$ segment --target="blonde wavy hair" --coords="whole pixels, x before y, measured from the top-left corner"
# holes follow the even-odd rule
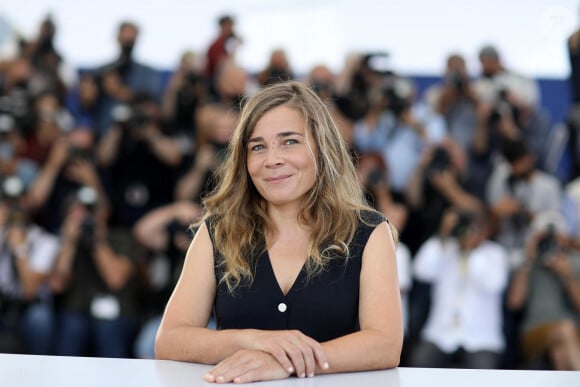
[[[203,200],[204,215],[197,225],[209,219],[212,228],[214,249],[221,257],[220,263],[223,267],[223,274],[219,281],[224,282],[231,292],[243,281],[251,283],[253,277],[251,257],[256,257],[257,249],[266,249],[263,243],[266,230],[276,231],[267,213],[267,202],[258,192],[252,182],[247,169],[247,143],[257,123],[267,112],[282,105],[294,109],[300,113],[316,144],[317,150],[317,178],[314,185],[307,194],[297,220],[310,227],[312,232],[308,247],[308,257],[305,266],[309,278],[322,271],[330,260],[338,256],[348,257],[348,246],[354,235],[362,210],[375,211],[367,205],[347,146],[323,101],[307,85],[294,81],[273,84],[262,89],[244,104],[237,126],[228,147],[228,156],[216,171],[216,188]],[[394,236],[396,241],[396,230],[391,227]]]

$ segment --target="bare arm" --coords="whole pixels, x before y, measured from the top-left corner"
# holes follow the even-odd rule
[[[187,201],[179,201],[156,209],[151,211],[141,218],[135,225],[133,231],[137,240],[146,247],[154,251],[160,251],[165,249],[169,241],[169,236],[166,230],[167,225],[174,220],[177,219],[184,224],[192,223],[201,213],[201,209],[194,203]]]
[[[133,264],[128,258],[115,252],[107,242],[101,241],[96,243],[94,250],[94,259],[98,270],[109,289],[116,291],[124,287],[133,272]]]
[[[53,189],[57,178],[64,165],[68,155],[68,144],[65,138],[61,138],[55,142],[51,149],[49,157],[46,163],[40,171],[32,183],[28,191],[26,199],[32,209],[37,209],[42,207],[45,203]]]
[[[317,368],[317,373],[326,373],[358,371],[398,367],[403,341],[403,327],[400,296],[397,274],[395,248],[391,233],[387,224],[383,223],[376,228],[371,235],[363,254],[363,261],[360,284],[359,309],[360,331],[323,343],[323,347],[328,356],[329,369]]]
[[[120,145],[123,132],[123,128],[118,125],[113,125],[105,134],[98,144],[97,147],[97,153],[96,151],[98,165],[103,167],[107,167],[111,166],[115,159]]]
[[[176,191],[176,199],[181,200],[194,200],[202,190],[204,182],[204,178],[207,172],[214,169],[217,165],[216,155],[211,145],[205,145],[201,146],[195,157],[194,164],[190,170],[177,182]]]
[[[215,331],[206,328],[210,316],[216,289],[216,285],[213,261],[213,250],[207,227],[203,224],[196,234],[188,250],[181,275],[166,308],[157,336],[155,348],[156,358],[195,362],[209,364],[215,364],[243,347],[236,339],[236,331],[227,330]]]

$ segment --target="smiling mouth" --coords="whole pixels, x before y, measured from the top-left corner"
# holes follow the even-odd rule
[[[264,179],[268,182],[273,182],[273,183],[277,182],[282,181],[290,177],[292,175],[283,175],[279,176],[271,177]]]

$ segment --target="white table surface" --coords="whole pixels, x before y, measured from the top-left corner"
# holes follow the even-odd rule
[[[202,376],[211,367],[204,365],[171,361],[150,360],[18,355],[0,354],[0,387],[41,387],[45,386],[66,387],[89,387],[93,386],[106,387],[177,387],[216,386],[204,382]],[[550,371],[473,370],[416,368],[400,368],[381,371],[323,375],[303,379],[293,378],[277,381],[254,383],[253,386],[294,387],[379,387],[423,387],[427,386],[464,387],[580,387],[580,372]]]

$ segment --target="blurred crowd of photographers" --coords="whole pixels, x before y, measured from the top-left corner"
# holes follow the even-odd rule
[[[345,58],[343,70],[335,74],[323,62],[304,74],[296,74],[283,48],[274,49],[261,71],[253,75],[236,62],[235,51],[244,40],[236,33],[234,17],[226,15],[217,20],[217,34],[204,53],[184,52],[169,75],[136,60],[133,54],[140,26],[130,21],[120,23],[117,33],[118,56],[106,64],[80,70],[71,69],[53,41],[58,28],[49,16],[41,22],[37,36],[19,40],[17,54],[0,62],[0,352],[117,357],[152,357],[154,339],[160,316],[176,280],[191,236],[187,226],[201,215],[201,198],[213,187],[212,171],[227,155],[227,145],[245,97],[268,84],[294,79],[306,81],[327,104],[351,150],[370,203],[390,218],[402,234],[397,256],[406,330],[402,365],[436,367],[580,369],[580,159],[577,155],[578,101],[570,101],[570,119],[553,123],[543,107],[537,82],[505,67],[498,49],[488,45],[477,51],[482,74],[471,76],[463,54],[449,54],[439,81],[419,95],[414,81],[390,66],[387,53],[356,53]],[[572,71],[576,75],[580,45],[574,35],[568,41]],[[560,174],[559,166],[567,160],[573,173]]]

